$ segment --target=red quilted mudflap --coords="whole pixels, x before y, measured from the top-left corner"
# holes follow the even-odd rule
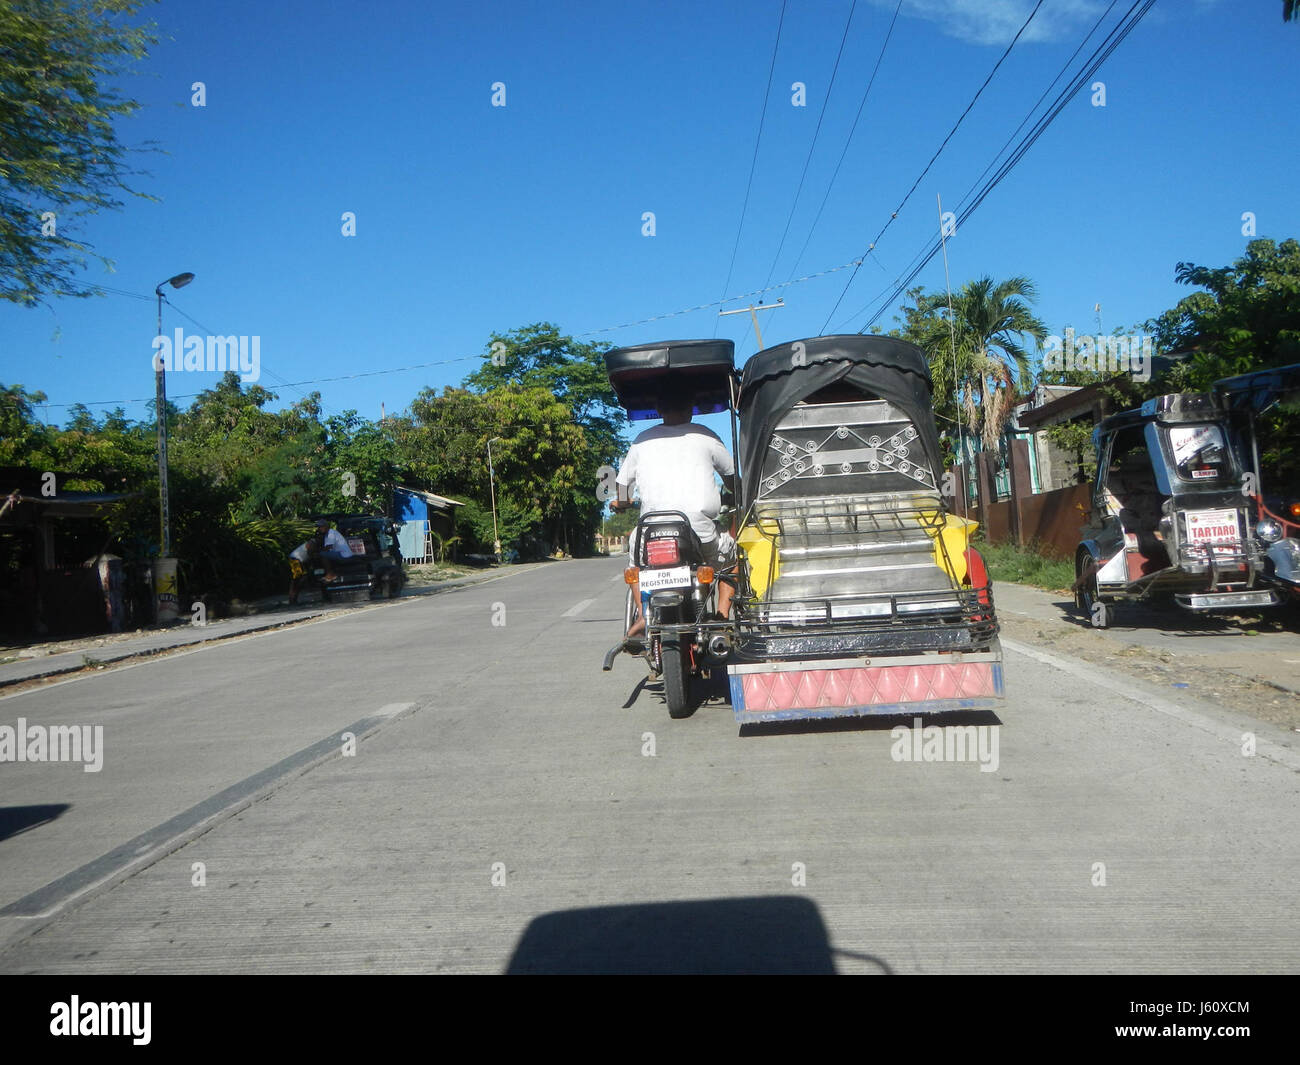
[[[1000,655],[980,655],[976,660],[909,662],[891,664],[798,669],[733,666],[729,676],[733,707],[738,720],[775,720],[784,718],[897,713],[926,709],[937,710],[973,708],[1003,696]]]

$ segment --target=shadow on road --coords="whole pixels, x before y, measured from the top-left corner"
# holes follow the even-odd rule
[[[584,908],[545,914],[531,921],[517,944],[506,971],[515,974],[836,974],[834,956],[850,957],[886,975],[892,972],[886,961],[874,956],[832,949],[818,906],[801,896],[767,896]]]
[[[54,821],[71,807],[69,803],[6,807],[0,807],[0,840],[4,840],[41,825]]]
[[[1130,631],[1150,629],[1174,636],[1188,638],[1243,634],[1244,630],[1281,633],[1300,632],[1300,609],[1290,604],[1284,604],[1256,613],[1199,613],[1182,608],[1172,602],[1121,602],[1116,604],[1111,630]],[[1077,609],[1072,600],[1061,600],[1053,603],[1061,612],[1062,620],[1083,629],[1092,629],[1091,616]]]

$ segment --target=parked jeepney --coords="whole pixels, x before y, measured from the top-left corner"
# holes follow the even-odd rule
[[[738,537],[741,563],[728,672],[732,708],[739,724],[854,715],[918,714],[994,707],[1003,696],[1002,659],[990,585],[983,561],[969,543],[977,524],[948,512],[941,490],[943,459],[932,409],[928,361],[921,349],[892,337],[848,335],[811,338],[771,347],[753,356],[744,367],[738,402],[743,519]]]
[[[1092,435],[1098,460],[1092,505],[1076,554],[1076,604],[1098,629],[1112,625],[1117,602],[1169,597],[1182,608],[1199,612],[1268,608],[1281,602],[1276,581],[1293,572],[1300,559],[1285,546],[1274,552],[1271,544],[1283,540],[1287,522],[1269,522],[1263,512],[1254,417],[1272,401],[1264,399],[1267,381],[1255,375],[1218,382],[1212,392],[1169,394],[1150,399],[1139,408],[1111,416],[1100,423]],[[1267,372],[1277,376],[1299,368]]]

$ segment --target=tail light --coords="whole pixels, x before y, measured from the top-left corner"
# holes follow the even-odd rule
[[[1291,517],[1297,520],[1300,520],[1300,502],[1291,503],[1288,509]]]
[[[984,561],[980,553],[973,548],[969,548],[963,553],[967,564],[967,573],[963,583],[967,584],[978,590],[977,597],[981,605],[990,605],[989,590],[990,582],[988,572]]]
[[[646,547],[647,563],[652,566],[664,566],[677,564],[680,560],[678,540],[674,538],[660,538],[647,541]]]

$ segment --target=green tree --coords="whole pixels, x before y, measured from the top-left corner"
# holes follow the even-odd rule
[[[425,388],[412,403],[410,414],[392,421],[398,462],[433,491],[485,505],[490,501],[487,444],[492,439],[499,515],[504,505],[513,505],[522,513],[535,513],[540,530],[551,542],[562,545],[570,540],[569,509],[585,491],[596,511],[594,466],[586,433],[573,419],[570,409],[546,388],[510,385],[479,393],[447,387],[441,395]]]
[[[0,299],[35,306],[51,295],[91,295],[88,291],[67,288],[82,265],[89,246],[72,238],[78,217],[121,206],[120,193],[141,196],[127,187],[127,179],[139,172],[127,168],[128,149],[118,141],[113,123],[137,110],[138,103],[120,96],[116,87],[155,41],[152,24],[134,27],[127,22],[142,6],[141,0],[5,0],[0,5]]]
[[[35,407],[46,400],[46,395],[38,391],[28,391],[21,385],[0,386],[0,465],[54,468],[49,448],[54,432],[42,423],[36,415]],[[0,487],[0,494],[7,493],[10,489]]]
[[[615,439],[626,425],[626,419],[606,375],[603,358],[607,346],[577,342],[550,323],[536,323],[507,333],[492,333],[483,365],[464,380],[465,388],[480,393],[508,385],[545,388],[569,408],[575,421],[589,431],[600,434],[612,430]]]
[[[1046,325],[1029,310],[1038,297],[1035,285],[1023,276],[996,283],[988,276],[965,283],[951,298],[951,313],[947,293],[926,294],[915,288],[909,294],[915,303],[904,307],[904,325],[896,334],[920,346],[929,356],[937,409],[953,418],[964,418],[971,431],[981,433],[985,449],[994,450],[1012,410],[1015,388],[1028,385],[1032,361],[1022,339],[1027,336],[1040,344],[1047,337]]]
[[[1300,362],[1300,241],[1290,238],[1279,243],[1263,238],[1249,242],[1245,255],[1226,268],[1213,269],[1189,263],[1178,263],[1175,274],[1176,281],[1204,289],[1184,297],[1177,305],[1146,324],[1161,350],[1193,353],[1167,374],[1162,391],[1207,391],[1218,378]],[[1280,406],[1264,415],[1257,427],[1266,484],[1281,484],[1293,491],[1300,490],[1300,456],[1294,444],[1300,437],[1300,412]]]
[[[1147,324],[1160,351],[1195,353],[1174,372],[1173,381],[1181,391],[1206,390],[1216,378],[1300,362],[1300,241],[1291,238],[1279,244],[1269,239],[1255,239],[1247,245],[1246,254],[1227,267],[1214,269],[1180,261],[1174,274],[1177,283],[1201,288]]]

